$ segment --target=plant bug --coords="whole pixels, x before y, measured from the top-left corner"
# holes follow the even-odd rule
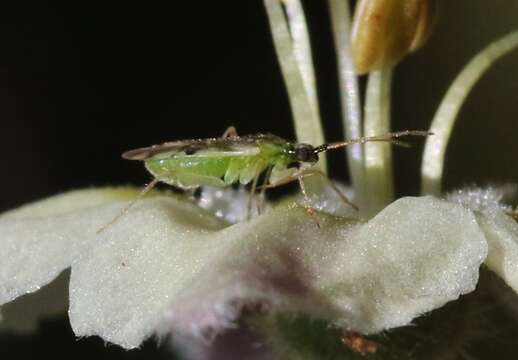
[[[313,215],[314,209],[309,206],[309,200],[303,180],[307,176],[319,175],[323,177],[343,201],[353,206],[324,173],[310,167],[318,161],[320,153],[354,144],[377,141],[388,141],[399,144],[398,138],[405,136],[429,136],[429,132],[408,130],[320,145],[315,147],[309,144],[290,142],[272,134],[260,134],[239,136],[235,128],[230,126],[220,138],[195,139],[175,141],[128,151],[122,154],[123,159],[143,161],[146,168],[154,178],[130,204],[111,222],[98,231],[101,231],[114,222],[121,216],[140,198],[153,188],[157,183],[162,182],[183,189],[191,189],[203,186],[225,187],[237,183],[244,185],[251,183],[250,209],[252,197],[258,188],[258,180],[264,172],[264,184],[260,187],[262,193],[267,188],[271,188],[297,180],[305,200],[308,214]]]

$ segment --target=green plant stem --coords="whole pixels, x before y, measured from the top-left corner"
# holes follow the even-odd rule
[[[392,167],[392,151],[391,144],[387,142],[369,142],[364,144],[365,160],[365,192],[366,196],[365,201],[366,206],[360,210],[361,215],[367,217],[373,216],[391,202],[393,201],[394,195],[394,191]],[[390,98],[391,90],[392,68],[387,67],[370,73],[367,86],[365,109],[364,136],[373,136],[386,133],[390,131]]]
[[[298,141],[316,145],[324,143],[323,131],[317,107],[316,90],[307,27],[299,0],[286,0],[288,19],[284,16],[282,4],[279,0],[264,0],[275,48],[288,93]],[[321,171],[327,171],[325,154],[316,165]],[[288,24],[290,20],[291,34]]]
[[[336,58],[338,68],[339,90],[342,113],[342,123],[347,138],[357,138],[362,137],[361,110],[358,86],[358,81],[352,61],[350,33],[351,33],[350,13],[347,2],[342,0],[328,0],[329,9],[335,46]],[[363,148],[361,144],[355,144],[346,148],[348,164],[351,176],[351,182],[355,193],[353,201],[361,208],[364,207],[364,193],[363,188],[364,178],[363,173],[364,169]]]
[[[515,31],[494,42],[477,54],[464,68],[451,85],[443,99],[433,119],[430,131],[435,134],[427,138],[424,151],[421,172],[422,179],[421,188],[423,194],[431,194],[439,196],[442,192],[442,182],[444,167],[446,149],[449,142],[454,124],[461,107],[474,85],[482,76],[488,68],[500,58],[518,46],[518,31]]]

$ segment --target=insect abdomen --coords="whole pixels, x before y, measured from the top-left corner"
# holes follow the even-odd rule
[[[238,182],[245,184],[249,183],[254,177],[263,171],[266,166],[265,162],[261,157],[257,156],[207,157],[185,156],[161,159],[150,159],[145,162],[146,167],[151,174],[159,180],[166,183],[183,188],[192,188],[204,185],[215,186],[226,186]]]
[[[239,181],[242,184],[247,184],[254,179],[254,177],[259,175],[265,169],[267,164],[266,161],[259,157],[254,156],[252,157],[242,157],[232,158],[226,172],[224,176],[224,180],[225,184],[229,185],[235,183]]]

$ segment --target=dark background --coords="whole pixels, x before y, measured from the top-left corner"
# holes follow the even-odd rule
[[[235,1],[128,3],[71,2],[67,5],[49,2],[17,2],[16,7],[0,5],[0,163],[2,167],[0,181],[0,211],[40,198],[75,188],[123,184],[143,184],[149,177],[138,163],[122,161],[119,154],[127,149],[175,139],[218,136],[229,125],[235,125],[240,133],[271,132],[289,139],[293,138],[289,106],[273,49],[262,0]],[[405,60],[397,69],[394,82],[393,129],[426,129],[448,85],[472,55],[491,41],[518,27],[518,2],[507,0],[472,0],[468,1],[443,1],[436,32],[423,50]],[[498,63],[479,83],[463,108],[448,155],[446,183],[449,188],[469,183],[517,182],[518,177],[516,162],[518,125],[518,56],[516,52]],[[0,336],[0,353],[11,348],[20,360],[57,352],[76,358],[147,358],[155,344],[146,345],[144,351],[125,353],[113,346],[106,350],[100,338],[75,341],[65,319],[46,323],[38,335],[26,337]],[[305,1],[314,43],[322,115],[328,141],[342,138],[335,66],[329,22],[325,1]],[[399,194],[416,194],[418,190],[418,169],[422,145],[396,151],[396,175]],[[342,152],[331,156],[332,174],[345,180],[347,175]]]

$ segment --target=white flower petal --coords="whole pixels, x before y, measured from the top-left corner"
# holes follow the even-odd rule
[[[231,326],[244,308],[259,308],[263,302],[271,309],[288,311],[309,310],[314,314],[332,316],[332,308],[311,288],[314,274],[307,273],[307,269],[316,269],[324,256],[341,244],[336,241],[338,229],[350,228],[347,222],[321,219],[331,225],[320,230],[300,206],[277,208],[251,221],[224,228],[226,223],[202,214],[196,206],[171,199],[158,198],[142,201],[123,218],[101,234],[102,240],[73,263],[70,290],[70,317],[73,328],[77,335],[99,335],[105,339],[127,348],[135,347],[161,327],[206,337],[217,331]]]
[[[0,214],[0,219],[4,220],[9,219],[26,219],[41,218],[63,214],[77,210],[90,208],[123,200],[129,200],[134,198],[140,190],[134,187],[111,187],[106,188],[97,188],[77,190],[67,192],[40,200]]]
[[[155,332],[165,331],[208,339],[233,326],[243,312],[303,312],[367,334],[407,323],[419,315],[474,289],[478,275],[478,267],[486,255],[486,242],[471,212],[459,205],[429,197],[399,199],[365,224],[318,213],[321,229],[300,205],[280,206],[250,221],[230,226],[191,203],[170,197],[159,197],[141,200],[124,216],[99,235],[96,230],[117,215],[123,205],[97,191],[84,198],[88,191],[69,194],[5,214],[0,219],[0,231],[7,256],[0,266],[0,294],[6,302],[47,283],[72,262],[69,315],[76,335],[99,335],[106,340],[128,348],[136,347]]]
[[[518,293],[518,223],[513,219],[500,210],[494,210],[490,212],[482,212],[477,214],[477,218],[481,227],[485,234],[488,242],[489,248],[488,256],[485,262],[488,267],[499,275],[510,286]]]
[[[127,215],[102,234],[103,239],[74,263],[72,272],[70,318],[77,335],[101,335],[104,339],[129,348],[135,347],[159,328],[209,339],[232,326],[243,312],[282,311],[300,311],[367,333],[407,324],[415,317],[473,290],[478,278],[478,267],[486,256],[487,244],[471,212],[460,206],[429,197],[401,199],[390,206],[364,226],[318,214],[323,227],[319,229],[301,207],[279,207],[251,221],[225,228],[213,218],[202,216],[195,206],[170,199],[159,198],[142,201]]]
[[[189,287],[191,280],[214,254],[219,253],[217,240],[208,235],[228,224],[208,214],[193,204],[166,198],[142,199],[123,217],[99,235],[100,240],[95,247],[85,252],[73,262],[70,286],[70,320],[76,335],[99,335],[104,339],[127,348],[138,347],[142,341],[153,333],[167,306],[180,289]]]
[[[456,190],[446,195],[446,200],[463,205],[473,211],[479,211],[490,212],[504,210],[511,210],[511,207],[504,204],[503,199],[511,197],[516,193],[516,186],[510,185],[505,185],[507,186],[482,188],[476,187],[468,187]]]
[[[414,317],[431,310],[474,290],[478,279],[479,267],[487,255],[487,245],[472,213],[460,206],[428,196],[417,198],[403,198],[396,201],[382,211],[365,225],[359,228],[352,237],[347,248],[343,249],[347,254],[347,261],[335,270],[335,275],[326,275],[325,278],[338,278],[340,274],[347,274],[345,278],[332,287],[336,293],[341,293],[335,301],[350,313],[347,322],[348,326],[362,333],[373,333],[385,329],[408,324]]]
[[[512,193],[513,188],[507,186],[502,188],[470,188],[458,190],[448,195],[447,200],[457,202],[474,211],[477,219],[486,237],[489,249],[487,258],[485,264],[493,271],[503,278],[505,282],[518,293],[518,223],[505,212],[511,211],[511,207],[507,206],[501,202],[503,198]]]
[[[127,197],[136,191],[128,188],[121,189],[87,190],[71,192],[39,201],[5,213],[0,216],[0,242],[1,246],[0,283],[0,305],[10,301],[21,295],[35,291],[52,280],[71,264],[72,259],[87,248],[93,240],[95,232],[106,222],[107,216],[112,216],[113,210],[103,215],[98,212],[98,205],[112,203]],[[120,209],[120,205],[116,205],[116,209]]]

